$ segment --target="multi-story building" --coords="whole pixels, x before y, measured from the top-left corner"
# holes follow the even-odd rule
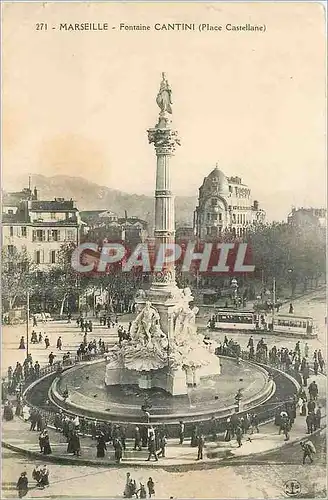
[[[38,270],[45,271],[58,263],[59,252],[62,245],[70,243],[79,244],[81,221],[78,210],[75,206],[74,201],[59,198],[49,201],[38,200],[38,194],[36,189],[32,192],[29,188],[17,193],[4,194],[2,208],[2,246],[8,249],[9,253],[13,252],[15,247],[18,251],[26,250],[31,259],[37,266]]]
[[[287,220],[288,224],[299,226],[303,226],[314,225],[322,228],[326,228],[327,224],[327,210],[324,208],[305,208],[292,208],[292,212],[288,216]]]
[[[259,207],[259,202],[251,200],[251,191],[247,185],[243,183],[241,177],[226,177],[217,165],[214,169],[204,180],[202,185],[199,189],[199,202],[194,213],[194,228],[195,236],[203,240],[211,238],[218,238],[226,232],[229,232],[239,237],[246,233],[251,226],[258,223],[263,223],[265,219],[265,211]]]
[[[128,217],[126,212],[125,217],[118,217],[118,215],[109,210],[93,210],[91,211],[81,211],[80,214],[84,224],[84,234],[93,240],[112,241],[123,241],[132,246],[141,242],[145,242],[148,235],[148,223],[140,218],[132,216]]]

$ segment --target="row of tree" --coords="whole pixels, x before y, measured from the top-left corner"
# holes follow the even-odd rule
[[[139,274],[122,272],[119,265],[108,274],[94,275],[78,275],[73,269],[71,263],[71,257],[74,245],[62,245],[57,265],[53,267],[47,272],[40,273],[25,250],[2,247],[2,299],[4,311],[9,311],[25,303],[27,291],[30,291],[32,308],[36,311],[46,311],[51,308],[60,313],[77,310],[79,303],[79,298],[90,289],[106,289],[111,300],[122,294],[132,296],[136,290],[142,286],[143,277]],[[270,225],[256,226],[243,239],[250,244],[257,277],[264,275],[267,281],[275,276],[278,288],[289,284],[293,293],[300,283],[305,291],[310,283],[317,283],[320,278],[325,275],[326,235],[323,229],[315,225],[300,227],[282,223],[275,223]],[[177,280],[184,284],[182,275],[177,271]]]

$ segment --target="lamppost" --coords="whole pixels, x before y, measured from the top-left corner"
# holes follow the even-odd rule
[[[30,298],[29,291],[27,291],[27,297],[26,316],[26,355],[27,359],[29,355],[29,329],[30,311]]]
[[[232,290],[234,300],[236,301],[238,292],[238,283],[236,278],[233,278],[230,285]]]
[[[291,268],[286,272],[288,272],[291,285],[291,295],[293,298],[293,279],[294,281],[293,269]]]

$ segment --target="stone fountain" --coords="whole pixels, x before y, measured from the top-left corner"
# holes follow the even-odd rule
[[[137,384],[142,389],[161,388],[175,396],[188,394],[188,387],[197,387],[202,377],[217,376],[220,372],[220,363],[211,346],[205,346],[204,336],[198,333],[195,323],[198,307],[190,307],[193,297],[189,288],[179,289],[175,280],[175,269],[173,263],[165,263],[161,269],[153,273],[152,284],[149,291],[140,290],[136,298],[137,308],[137,315],[131,326],[131,339],[113,347],[108,353],[105,378],[105,385]],[[155,240],[157,248],[169,248],[175,239],[174,199],[171,191],[170,170],[170,160],[180,142],[177,131],[172,128],[172,93],[164,72],[156,100],[160,110],[158,121],[155,127],[148,130],[149,143],[154,144],[157,160],[155,200]]]

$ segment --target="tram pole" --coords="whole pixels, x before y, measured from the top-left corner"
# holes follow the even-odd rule
[[[275,310],[276,296],[276,280],[274,276],[273,280],[272,301],[272,307],[273,305],[272,312],[272,331],[274,327],[274,325]]]
[[[26,355],[27,359],[29,355],[29,329],[30,311],[30,299],[29,292],[27,292],[27,301],[26,320]]]

